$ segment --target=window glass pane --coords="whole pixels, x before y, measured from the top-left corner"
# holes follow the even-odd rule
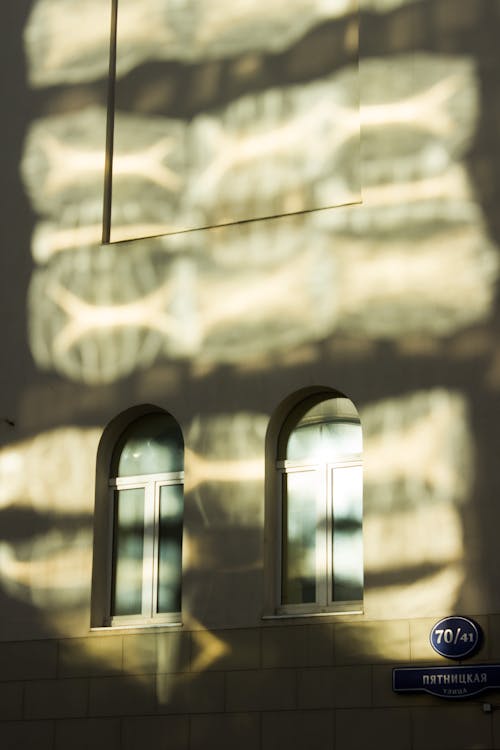
[[[286,458],[293,461],[308,459],[327,462],[331,461],[338,457],[361,452],[362,448],[362,442],[361,427],[359,422],[335,421],[305,424],[298,426],[291,434],[288,443]]]
[[[130,476],[164,472],[183,471],[183,440],[181,431],[175,419],[168,414],[160,413],[155,413],[144,416],[130,425],[120,437],[113,455],[112,468],[112,476]]]
[[[158,559],[157,612],[181,612],[181,583],[182,549],[183,492],[183,485],[177,485],[164,485],[160,487],[160,507],[159,530]]]
[[[294,472],[283,475],[283,497],[282,580],[282,604],[296,604],[316,601],[316,543],[318,520],[317,508],[318,488],[318,473],[311,471],[305,472]]]
[[[362,556],[362,469],[360,465],[355,467],[337,468],[333,469],[333,579],[332,584],[334,601],[362,600],[363,573]]]
[[[115,509],[114,552],[113,556],[114,564],[111,611],[111,615],[121,615],[140,614],[142,610],[142,587],[143,565],[144,529],[144,488],[119,490],[115,492]]]

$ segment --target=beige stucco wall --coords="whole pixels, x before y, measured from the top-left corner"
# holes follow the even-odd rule
[[[485,716],[474,703],[460,708],[429,697],[395,697],[389,684],[392,665],[436,663],[427,635],[434,620],[454,612],[477,617],[486,634],[479,660],[498,660],[496,409],[500,381],[496,340],[498,275],[496,47],[490,35],[499,9],[488,2],[365,2],[360,12],[345,2],[330,17],[308,25],[314,2],[300,4],[302,48],[294,38],[278,51],[264,33],[240,53],[217,50],[220,30],[206,21],[206,60],[190,58],[181,69],[162,59],[167,30],[159,1],[151,1],[124,28],[118,73],[113,223],[119,239],[185,226],[200,227],[235,219],[298,211],[289,216],[101,246],[109,11],[102,3],[40,0],[10,8],[6,28],[13,69],[5,123],[4,224],[2,231],[4,331],[3,389],[0,398],[0,567],[3,746],[60,748],[82,746],[135,747],[168,735],[174,747],[293,747],[316,746],[355,750],[373,739],[383,748],[493,748],[500,742],[495,714]],[[364,505],[365,595],[364,614],[285,622],[268,620],[272,533],[264,535],[266,504],[266,432],[277,407],[295,391],[312,385],[338,388],[357,404],[364,429]],[[119,413],[140,403],[170,410],[182,427],[186,445],[186,492],[183,573],[183,627],[177,630],[90,631],[96,454],[103,428]],[[260,139],[251,127],[262,113],[277,120],[278,137]],[[332,68],[325,92],[322,65]],[[329,91],[336,107],[323,109]],[[247,104],[230,109],[241,93]],[[361,18],[358,71],[356,39]],[[263,96],[271,80],[275,97]],[[283,12],[278,1],[266,13]]]

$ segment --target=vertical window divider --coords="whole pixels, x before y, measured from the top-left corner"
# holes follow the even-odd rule
[[[159,481],[155,481],[153,490],[154,492],[154,520],[155,518],[154,531],[153,557],[151,589],[151,612],[153,616],[158,612],[158,593],[159,561],[159,545],[160,523],[160,495],[162,483]]]
[[[326,605],[327,599],[327,581],[326,576],[327,572],[328,556],[326,540],[326,529],[328,524],[326,503],[324,499],[326,490],[326,477],[323,465],[320,464],[311,468],[317,478],[316,483],[316,537],[315,541],[316,551],[316,602],[320,605]]]
[[[142,601],[142,616],[150,616],[152,604],[153,589],[154,539],[155,532],[154,528],[155,522],[154,514],[155,504],[155,483],[151,482],[145,485],[144,524],[144,541],[143,564],[142,574],[143,576]]]
[[[325,464],[326,486],[325,499],[327,519],[326,535],[327,553],[327,567],[326,571],[327,591],[327,605],[333,604],[333,576],[334,570],[333,559],[334,555],[333,548],[333,531],[335,514],[334,507],[334,466],[329,463]]]

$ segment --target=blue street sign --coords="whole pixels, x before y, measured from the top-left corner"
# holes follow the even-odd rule
[[[432,648],[439,654],[448,658],[455,659],[462,659],[477,650],[481,641],[481,631],[479,626],[472,620],[468,618],[459,616],[452,616],[441,620],[433,626],[429,637]]]
[[[440,697],[454,699],[465,698],[476,695],[486,690],[500,688],[500,665],[472,665],[470,666],[450,666],[422,668],[399,668],[393,669],[393,691],[398,692],[423,692]]]

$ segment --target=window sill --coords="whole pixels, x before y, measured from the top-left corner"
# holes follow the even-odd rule
[[[313,618],[313,619],[321,617],[356,616],[363,615],[365,611],[361,608],[357,609],[338,609],[340,610],[301,612],[299,613],[295,612],[272,614],[263,615],[261,619],[264,620],[283,620]]]
[[[153,629],[158,630],[164,629],[179,628],[183,627],[183,623],[179,621],[176,622],[139,623],[119,624],[100,626],[94,626],[90,628],[90,633],[107,633],[111,632],[115,633],[118,631],[139,631],[149,630]]]

